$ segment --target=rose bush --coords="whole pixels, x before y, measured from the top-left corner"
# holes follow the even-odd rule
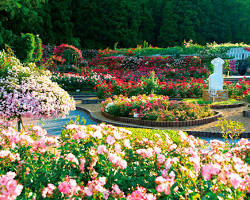
[[[156,81],[152,82],[152,77],[148,77],[150,78],[145,78],[141,80],[135,81],[124,81],[117,78],[113,78],[111,82],[105,81],[101,82],[96,85],[97,93],[98,98],[105,98],[110,97],[113,95],[119,95],[121,94],[129,97],[134,96],[141,94],[149,94],[153,92],[158,95],[163,95],[168,96],[171,98],[199,97],[201,97],[203,89],[208,87],[208,86],[203,79],[175,80],[161,81],[155,77]]]
[[[241,99],[249,95],[250,95],[250,82],[245,80],[246,79],[243,79],[236,83],[235,82],[225,81],[224,83],[224,87],[227,91],[228,89],[229,96],[232,98]]]
[[[0,148],[0,195],[1,199],[77,199],[191,199],[246,199],[250,188],[249,167],[249,157],[248,153],[250,145],[247,139],[242,139],[237,143],[232,145],[216,140],[211,140],[209,146],[205,141],[189,136],[182,132],[149,130],[146,139],[141,130],[132,133],[128,130],[109,125],[91,126],[85,126],[74,124],[69,124],[58,139],[46,136],[46,132],[38,126],[24,132],[18,132],[11,128],[1,127],[0,132],[1,143]]]

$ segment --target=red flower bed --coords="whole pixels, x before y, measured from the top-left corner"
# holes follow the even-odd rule
[[[102,82],[100,81],[96,86],[98,97],[101,98],[109,97],[112,95],[119,95],[121,94],[127,96],[133,96],[141,94],[149,94],[153,92],[159,95],[166,95],[172,98],[198,97],[202,96],[202,90],[208,86],[203,79],[178,80],[172,81],[174,80],[164,81],[156,80],[156,82],[152,83],[152,80],[148,79],[135,81],[132,80],[128,81],[124,81],[118,78],[113,78],[111,82],[104,81]]]
[[[165,57],[167,58],[159,57],[144,57],[136,67],[132,66],[127,66],[124,70],[124,60],[128,57],[116,57],[112,56],[110,57],[98,57],[94,59],[88,63],[89,67],[92,68],[93,72],[98,73],[111,74],[111,75],[127,81],[130,80],[134,80],[136,81],[142,77],[148,77],[151,71],[154,71],[158,78],[163,81],[168,78],[183,79],[188,77],[203,78],[208,78],[209,71],[204,67],[200,58],[188,56],[181,59],[175,59],[172,57]]]

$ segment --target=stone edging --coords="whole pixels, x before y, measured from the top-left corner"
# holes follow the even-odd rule
[[[186,132],[190,135],[192,135],[196,137],[200,137],[213,138],[222,138],[222,133],[216,132],[215,133],[211,132],[197,131],[183,131]],[[239,137],[240,138],[250,138],[250,133],[247,133],[246,132],[242,133]]]
[[[116,117],[105,112],[101,112],[103,116],[109,119],[126,123],[132,123],[138,125],[150,126],[157,127],[176,127],[191,126],[200,125],[210,123],[216,121],[217,121],[218,118],[222,117],[222,114],[218,112],[215,111],[216,114],[214,116],[201,119],[184,121],[160,121],[142,120],[133,118],[123,117]]]
[[[244,103],[239,103],[237,104],[223,105],[210,105],[210,108],[215,109],[222,109],[231,108],[235,108],[247,105]]]
[[[247,117],[250,118],[250,111],[243,111],[243,117]]]

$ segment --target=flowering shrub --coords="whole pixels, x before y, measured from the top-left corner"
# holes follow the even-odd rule
[[[52,81],[54,81],[58,83],[62,88],[68,91],[74,91],[77,89],[83,90],[90,89],[88,90],[93,90],[97,84],[98,84],[102,81],[111,81],[113,77],[110,75],[109,74],[105,75],[94,73],[83,73],[79,74],[69,73],[62,73],[56,72],[58,73],[53,73],[52,77]]]
[[[175,101],[169,101],[167,96],[157,96],[152,94],[148,96],[145,95],[141,96],[134,96],[130,98],[122,96],[117,97],[115,95],[113,100],[109,98],[105,101],[102,104],[101,110],[112,115],[125,117],[138,118],[147,120],[166,121],[180,121],[200,119],[214,115],[214,112],[210,110],[209,106],[200,106],[196,104],[189,103],[183,102],[182,103]]]
[[[62,62],[62,63],[66,61],[66,60],[67,59],[63,58],[64,56],[64,51],[66,50],[70,50],[72,56],[74,56],[76,60],[78,60],[82,59],[82,54],[80,50],[75,47],[71,45],[66,44],[62,44],[54,48],[53,52],[55,56],[60,57],[62,57],[63,61]]]
[[[224,66],[224,74],[228,75],[237,74],[237,64],[236,60],[226,60]]]
[[[121,52],[117,50],[113,50],[108,48],[104,49],[103,50],[101,49],[98,50],[98,57],[103,57],[116,56],[120,54],[121,54]]]
[[[34,64],[28,64],[27,66],[23,66],[15,57],[8,55],[4,52],[0,52],[0,61],[1,65],[0,72],[0,116],[8,119],[19,118],[23,116],[27,117],[40,118],[46,118],[57,117],[62,116],[66,114],[71,110],[75,108],[75,104],[73,98],[69,96],[67,92],[60,88],[57,83],[50,81],[50,73],[47,71],[39,71]]]
[[[250,95],[250,82],[245,80],[246,79],[242,79],[240,82],[236,83],[231,82],[229,81],[225,81],[224,84],[226,90],[228,90],[229,94],[230,97],[232,98],[241,99],[249,95]]]
[[[52,48],[50,45],[44,46],[44,57],[43,61],[39,63],[41,65],[52,71],[57,71],[55,70],[64,71],[71,71],[78,72],[87,66],[87,62],[83,57],[81,52],[82,51],[71,45],[66,44],[62,44],[60,45]]]
[[[130,69],[131,70],[137,70],[139,67],[142,60],[142,59],[135,57],[126,57],[121,61],[121,65],[122,69],[126,70]]]
[[[109,57],[98,57],[94,59],[93,59],[88,63],[89,67],[94,68],[99,68],[103,69],[108,68],[110,70],[116,70],[121,69],[121,61],[125,58],[123,57],[117,57],[111,56]]]
[[[19,185],[18,182],[14,179],[16,175],[16,173],[10,171],[6,173],[8,174],[0,176],[0,197],[1,199],[12,200],[16,199],[16,197],[20,195],[22,191],[23,187],[20,183]],[[9,157],[10,155],[6,156]]]
[[[172,98],[198,97],[201,97],[203,89],[207,87],[203,79],[177,80],[174,83],[173,80],[160,82],[157,78],[153,83],[151,77],[142,80],[134,81],[129,81],[127,82],[120,79],[114,78],[111,82],[101,82],[96,85],[97,90],[97,94],[99,98],[109,97],[113,95],[119,95],[121,94],[129,97],[134,96],[141,94],[149,94],[153,91],[155,94],[168,96]]]
[[[236,60],[230,60],[229,63],[229,67],[233,74],[234,72],[234,74],[237,73],[237,71]]]
[[[6,199],[46,199],[127,199],[131,200],[138,199],[192,199],[196,198],[205,199],[241,199],[245,198],[249,189],[249,166],[247,162],[250,144],[247,139],[242,139],[236,144],[231,145],[215,140],[211,140],[209,149],[203,140],[197,139],[182,132],[174,132],[177,140],[173,140],[166,132],[160,131],[156,134],[149,134],[150,139],[132,133],[127,130],[109,125],[91,126],[85,126],[70,124],[63,131],[60,140],[46,136],[46,132],[37,126],[26,132],[17,132],[10,128],[1,128],[0,133],[1,140],[0,155],[8,155],[0,158],[0,179],[9,181],[11,185],[1,180],[0,186],[7,185],[0,188],[2,200],[8,195]],[[54,150],[48,150],[47,146],[54,143]],[[18,155],[18,159],[12,160],[13,154]],[[5,154],[6,150],[12,153]]]
[[[145,57],[141,59],[134,57],[125,57],[121,56],[117,57],[112,56],[110,57],[98,57],[89,62],[88,66],[96,72],[103,73],[108,73],[116,75],[116,77],[121,78],[127,80],[137,80],[144,76],[149,75],[151,71],[155,71],[158,75],[161,80],[165,80],[167,78],[178,78],[176,79],[183,78],[191,77],[200,78],[207,78],[210,72],[204,67],[202,62],[200,58],[198,57],[187,56],[179,59],[175,59],[172,57],[165,57],[167,58],[159,57]]]
[[[168,96],[171,98],[184,98],[201,97],[203,89],[208,89],[208,84],[202,79],[193,79],[175,80],[163,81],[157,80],[157,84],[154,84],[154,88],[152,88],[145,79],[136,81],[129,81],[127,82],[120,79],[114,78],[111,83],[109,82],[102,82],[96,85],[98,97],[103,98],[111,97],[113,95],[118,95],[122,94],[128,96],[135,96],[141,94],[149,94],[147,91],[153,90],[155,94]],[[228,90],[230,98],[234,98],[239,99],[247,98],[250,92],[250,81],[243,80],[237,83],[225,81],[224,84],[224,89]],[[104,89],[110,92],[106,93],[100,90]],[[151,89],[148,89],[149,86]]]

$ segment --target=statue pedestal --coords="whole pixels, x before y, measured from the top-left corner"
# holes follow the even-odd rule
[[[224,90],[221,90],[217,91],[217,94],[215,98],[214,99],[214,100],[218,102],[219,101],[224,101],[228,100],[228,91]],[[202,97],[203,101],[213,101],[213,96],[211,94],[210,96],[209,90],[203,90]]]

